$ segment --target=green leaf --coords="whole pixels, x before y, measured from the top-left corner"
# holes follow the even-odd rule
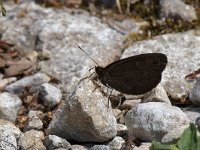
[[[178,150],[176,146],[175,145],[163,144],[159,142],[155,141],[153,141],[151,146],[150,149],[151,150]]]
[[[182,150],[200,150],[198,149],[197,148],[198,144],[197,135],[197,131],[196,127],[192,122],[189,127],[186,129],[185,130],[181,136],[178,142],[178,144],[177,144],[179,149]]]
[[[198,144],[197,145],[197,149],[200,150],[200,137],[197,137]]]

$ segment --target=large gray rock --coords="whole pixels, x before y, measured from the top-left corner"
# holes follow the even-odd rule
[[[200,53],[196,52],[199,51],[200,47],[200,37],[198,32],[194,31],[188,31],[188,32],[169,34],[167,34],[155,37],[151,39],[143,41],[135,42],[128,48],[127,48],[123,54],[122,58],[124,58],[143,53],[146,53],[157,52],[166,54],[168,58],[168,63],[166,68],[162,74],[162,80],[161,85],[163,85],[168,94],[174,99],[184,99],[186,98],[188,94],[190,89],[194,83],[192,82],[188,83],[185,79],[185,76],[199,67],[198,64],[200,56]]]
[[[38,50],[49,50],[52,54],[52,58],[48,62],[40,63],[42,70],[43,71],[61,80],[61,86],[66,91],[70,92],[81,78],[85,76],[89,69],[97,65],[76,46],[81,45],[87,52],[99,65],[103,66],[107,65],[120,57],[123,43],[123,38],[121,34],[112,29],[107,25],[102,23],[100,19],[91,15],[87,12],[82,10],[62,9],[57,9],[42,7],[32,2],[20,4],[15,7],[8,6],[8,16],[2,20],[0,17],[0,26],[2,26],[0,33],[2,33],[2,39],[17,45],[18,49],[29,50],[37,49]],[[18,15],[17,11],[21,10],[27,10],[23,17],[23,11],[21,12],[22,16]]]
[[[82,142],[104,142],[109,140],[116,136],[117,133],[116,120],[110,105],[108,107],[108,98],[103,96],[103,95],[99,88],[95,87],[98,86],[89,79],[85,79],[80,82],[76,87],[74,91],[70,94],[66,100],[65,104],[61,106],[54,116],[48,129],[47,134],[52,134],[64,138],[68,140],[74,140]]]
[[[151,102],[147,103],[143,103],[133,108],[129,111],[128,112],[125,117],[125,123],[128,128],[130,134],[145,141],[149,141],[156,140],[163,142],[170,142],[175,140],[179,138],[183,131],[189,124],[189,120],[186,115],[182,112],[180,108],[173,106],[160,102]]]
[[[8,120],[14,122],[16,119],[18,110],[19,110],[22,103],[21,99],[16,95],[6,92],[0,94],[0,118],[3,119]]]

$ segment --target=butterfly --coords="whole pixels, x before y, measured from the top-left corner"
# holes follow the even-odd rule
[[[100,80],[102,84],[106,86],[114,89],[122,93],[127,94],[134,95],[138,95],[146,93],[150,91],[157,86],[160,82],[162,77],[162,73],[166,66],[168,61],[166,55],[161,53],[144,53],[146,54],[142,54],[133,56],[123,59],[114,62],[105,67],[96,66],[95,71],[99,80]]]

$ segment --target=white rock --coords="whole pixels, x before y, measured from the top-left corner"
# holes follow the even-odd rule
[[[142,103],[128,111],[128,112],[125,117],[125,124],[128,128],[130,134],[145,141],[149,141],[156,140],[163,142],[169,142],[179,138],[183,131],[189,124],[189,120],[186,115],[182,112],[180,108],[166,104],[167,103],[157,102],[150,102],[148,103]],[[166,136],[171,132],[175,133],[169,137],[170,136]]]
[[[45,83],[41,85],[39,89],[39,95],[40,101],[41,99],[45,106],[46,106],[50,108],[52,108],[56,106],[56,105],[60,103],[62,96],[60,89],[59,89],[52,85],[48,83]]]
[[[20,107],[22,103],[21,99],[16,95],[8,93],[9,92],[5,92],[0,94],[0,118],[8,120],[14,122],[16,119],[17,113],[20,108]]]

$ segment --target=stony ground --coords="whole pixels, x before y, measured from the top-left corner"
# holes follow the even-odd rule
[[[167,142],[176,141],[192,121],[194,124],[200,115],[199,106],[200,102],[199,85],[198,74],[195,79],[189,81],[185,79],[185,76],[199,68],[200,52],[200,31],[192,29],[184,32],[163,34],[144,40],[127,43],[126,39],[131,32],[140,33],[141,31],[140,27],[148,23],[146,22],[128,18],[118,21],[110,19],[106,21],[82,9],[68,8],[47,8],[35,3],[34,1],[21,1],[18,5],[4,4],[7,11],[7,17],[0,17],[0,49],[2,60],[0,60],[2,71],[0,86],[1,91],[0,96],[0,145],[1,149],[46,149],[50,150],[57,149],[70,149],[75,150],[94,149],[113,149],[117,150],[125,148],[137,150],[149,149],[150,142],[154,140],[162,142]],[[155,89],[143,95],[128,95],[114,91],[110,97],[111,102],[108,102],[109,91],[99,82],[95,82],[89,77],[94,71],[95,63],[77,47],[81,46],[100,66],[104,67],[111,63],[120,59],[125,58],[143,53],[150,53],[155,52],[165,54],[168,59],[168,63],[162,75],[162,81]],[[160,0],[160,4],[161,8],[160,17],[178,16],[184,20],[192,21],[198,18],[192,5],[187,5],[181,1],[173,1]],[[10,54],[11,47],[18,51]],[[2,41],[9,42],[1,44]],[[8,48],[5,51],[5,44]],[[15,44],[10,46],[8,43]],[[162,18],[158,21],[162,22]]]

